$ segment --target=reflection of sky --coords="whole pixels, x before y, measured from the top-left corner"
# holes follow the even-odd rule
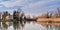
[[[55,11],[56,9],[56,8],[60,7],[60,0],[0,0],[0,12],[4,11],[8,11],[12,14],[11,12],[15,9],[20,8],[27,14],[31,14],[38,15],[42,13],[44,13],[48,11]]]
[[[22,30],[47,30],[47,28],[43,26],[36,23],[35,24],[31,23],[29,25],[27,22],[23,28],[19,28],[19,30],[21,29]],[[13,26],[11,26],[6,30],[14,30]]]
[[[26,24],[23,30],[47,30],[47,28],[43,26],[36,23],[35,24],[31,23],[30,24]]]
[[[51,28],[46,27],[46,24],[45,26],[40,24],[38,24],[34,22],[35,23],[31,22],[29,25],[27,22],[23,28],[20,27],[18,30],[48,30],[46,29],[51,30],[55,30],[59,29],[59,27],[53,26],[49,27]],[[11,26],[6,30],[14,30],[13,26]]]
[[[41,25],[42,24],[36,23],[36,22],[30,22],[30,23],[28,22],[25,24],[23,28],[19,22],[19,25],[16,24],[15,25],[17,25],[16,28],[18,28],[18,30],[47,30],[48,29],[48,30],[57,30],[60,29],[59,26],[54,26],[54,25],[51,26],[50,27],[48,26],[48,27],[46,25]],[[4,28],[4,26],[6,26],[6,24],[4,25],[4,24],[0,23],[1,25],[0,25],[0,30],[15,30],[14,28],[14,24],[13,23],[12,24],[10,24],[10,26],[7,26],[8,28],[6,29],[6,27]],[[18,28],[18,26],[20,27]],[[9,23],[9,22],[6,22]],[[16,30],[17,30],[17,29]]]

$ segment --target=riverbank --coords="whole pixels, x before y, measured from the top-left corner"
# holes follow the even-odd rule
[[[38,18],[37,21],[37,23],[45,25],[51,25],[60,26],[60,18]]]

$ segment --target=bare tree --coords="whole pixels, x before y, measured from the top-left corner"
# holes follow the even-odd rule
[[[58,16],[60,19],[60,9],[58,7],[57,10]]]
[[[52,18],[52,12],[49,13],[48,11],[46,14],[42,14],[42,16],[40,17],[47,18]]]
[[[14,9],[13,15],[13,19],[16,19],[16,11]]]
[[[8,11],[4,11],[6,12],[3,12],[2,18],[5,19],[7,15],[8,16],[9,15]]]
[[[53,16],[52,12],[50,12],[49,17],[50,18],[52,18],[52,14]]]
[[[57,7],[57,12],[55,12],[55,14],[56,18],[60,18],[60,9],[58,8]]]

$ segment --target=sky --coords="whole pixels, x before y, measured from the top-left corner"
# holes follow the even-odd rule
[[[21,11],[24,11],[25,14],[35,15],[39,15],[43,13],[47,13],[45,12],[49,11],[47,12],[56,11],[59,6],[60,8],[60,0],[0,0],[0,12],[7,11],[12,14],[13,11],[19,8],[23,10]]]

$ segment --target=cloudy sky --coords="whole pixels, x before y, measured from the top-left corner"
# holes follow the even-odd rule
[[[42,13],[44,13],[48,11],[50,12],[51,11],[56,11],[57,8],[60,7],[60,0],[0,0],[0,12],[7,11],[9,11],[12,15],[12,11],[15,9],[20,8],[27,14],[38,15],[40,15]]]

